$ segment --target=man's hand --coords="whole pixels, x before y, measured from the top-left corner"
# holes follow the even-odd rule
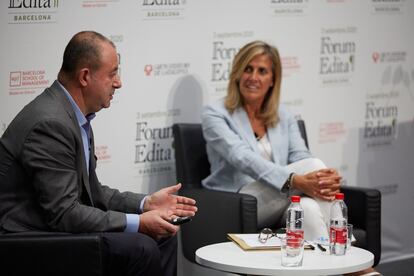
[[[145,200],[144,207],[144,212],[155,210],[165,210],[176,216],[194,216],[197,209],[195,200],[185,197],[179,196],[174,194],[181,188],[181,183],[175,185],[164,188],[156,192],[151,195]]]
[[[144,213],[140,215],[139,232],[146,234],[150,236],[156,240],[160,240],[162,238],[169,237],[176,234],[179,228],[179,227],[172,224],[168,221],[171,219],[171,213],[166,210],[153,210]]]
[[[341,177],[335,169],[328,168],[316,171],[303,175],[294,175],[292,182],[292,186],[297,189],[303,192],[310,197],[317,198],[328,201],[332,201],[334,198],[336,193],[340,192],[340,185]]]

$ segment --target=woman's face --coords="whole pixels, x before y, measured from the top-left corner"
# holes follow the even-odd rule
[[[245,104],[257,104],[261,106],[266,94],[273,85],[273,80],[272,63],[270,58],[266,55],[261,54],[255,57],[251,60],[245,69],[241,76],[239,83],[239,88],[242,97]]]

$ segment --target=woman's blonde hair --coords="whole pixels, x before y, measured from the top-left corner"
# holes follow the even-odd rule
[[[236,109],[243,105],[243,100],[239,88],[239,83],[241,76],[252,59],[259,55],[265,55],[269,57],[272,63],[273,83],[274,85],[269,90],[265,96],[259,115],[266,127],[274,127],[279,120],[278,115],[282,70],[281,62],[278,50],[274,47],[262,41],[254,41],[243,46],[235,56],[233,62],[230,74],[226,97],[225,98],[225,106],[231,114]]]

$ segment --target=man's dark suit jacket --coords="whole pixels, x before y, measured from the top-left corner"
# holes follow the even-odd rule
[[[117,190],[101,185],[95,173],[96,163],[94,152],[93,134],[91,140],[91,156],[88,176],[85,160],[80,128],[71,104],[56,80],[52,86],[48,88],[25,107],[10,124],[0,140],[0,232],[47,231],[52,231],[76,233],[87,232],[108,232],[123,231],[126,226],[126,213],[138,213],[140,202],[145,195],[126,192],[121,193]]]

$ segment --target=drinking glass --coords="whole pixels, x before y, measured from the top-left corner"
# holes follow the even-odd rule
[[[300,266],[302,265],[304,250],[304,239],[300,237],[297,237],[288,236],[281,238],[281,262],[282,266],[292,267],[296,266]]]
[[[347,242],[346,247],[348,251],[351,247],[352,238],[353,230],[353,225],[351,224],[347,224]]]

